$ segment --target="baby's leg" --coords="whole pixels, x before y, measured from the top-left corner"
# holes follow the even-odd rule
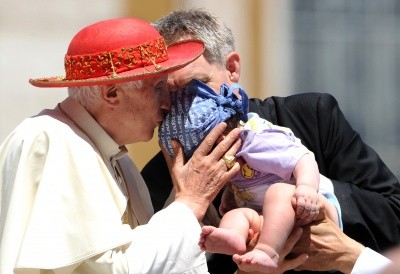
[[[273,271],[278,267],[279,253],[286,243],[287,239],[295,224],[296,216],[291,202],[295,189],[294,185],[283,183],[277,183],[270,186],[265,194],[263,212],[264,222],[258,242],[253,250],[243,255],[234,255],[233,259],[238,265],[239,269],[246,271],[257,271],[269,273]]]
[[[254,234],[260,231],[262,217],[255,211],[249,208],[237,208],[226,213],[221,220],[220,226],[218,228],[211,226],[203,226],[201,235],[200,236],[199,245],[201,249],[213,253],[220,253],[229,255],[238,254],[243,254],[246,250],[248,239],[252,238]]]

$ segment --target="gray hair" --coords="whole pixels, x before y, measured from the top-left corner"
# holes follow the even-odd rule
[[[171,12],[155,22],[154,25],[165,39],[167,44],[170,44],[185,39],[197,39],[203,41],[205,45],[204,58],[210,63],[221,67],[225,67],[225,61],[228,55],[233,51],[235,51],[235,43],[233,33],[220,18],[202,9],[191,9],[187,10],[179,10]]]
[[[123,92],[128,92],[133,89],[141,89],[143,86],[143,80],[139,80],[111,85],[85,86],[77,87],[68,87],[68,93],[69,97],[73,97],[86,109],[92,114],[97,112],[97,111],[101,106],[102,102],[102,98],[101,93],[104,89],[108,90],[113,88],[117,88]]]
[[[95,113],[100,106],[101,104],[101,94],[102,88],[104,88],[107,86],[83,86],[79,87],[69,87],[68,89],[68,93],[69,97],[73,97],[75,99],[86,109],[91,113]]]

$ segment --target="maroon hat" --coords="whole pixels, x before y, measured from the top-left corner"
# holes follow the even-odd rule
[[[28,80],[33,85],[39,87],[62,87],[104,85],[139,80],[163,75],[179,69],[193,61],[204,52],[204,43],[197,40],[180,41],[167,47],[164,39],[152,25],[142,20],[134,18],[120,18],[101,21],[85,27],[74,36],[69,45],[64,61],[66,75],[58,77],[47,77]]]

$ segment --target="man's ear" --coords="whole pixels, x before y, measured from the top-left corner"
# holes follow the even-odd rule
[[[225,65],[227,70],[229,73],[229,77],[230,81],[235,82],[235,83],[239,82],[240,74],[240,57],[238,52],[234,51],[227,56],[226,63]]]
[[[108,86],[102,89],[102,96],[105,101],[112,105],[115,105],[119,103],[119,96],[120,92],[119,91],[114,84],[110,86]]]

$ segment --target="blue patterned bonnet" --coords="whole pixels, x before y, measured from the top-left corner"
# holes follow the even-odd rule
[[[159,128],[159,139],[172,157],[173,151],[169,141],[174,139],[179,141],[183,147],[186,159],[190,158],[196,149],[211,130],[219,123],[227,120],[235,114],[239,114],[241,120],[247,122],[248,104],[248,96],[244,90],[236,83],[229,87],[224,84],[220,87],[220,94],[215,93],[211,88],[202,82],[194,79],[185,87],[175,92],[171,93],[171,109],[163,122]],[[237,89],[242,99],[239,99],[233,92]]]

